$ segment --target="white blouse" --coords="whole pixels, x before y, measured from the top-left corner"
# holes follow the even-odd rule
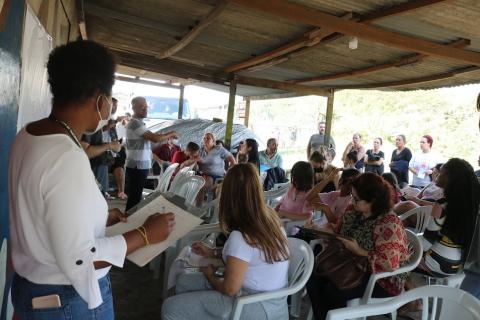
[[[25,128],[19,132],[12,145],[9,161],[9,197],[10,231],[12,247],[12,258],[15,271],[21,276],[36,284],[72,285],[81,297],[87,302],[90,309],[96,308],[103,302],[98,281],[109,272],[110,267],[97,270],[94,269],[93,261],[105,261],[122,268],[128,246],[123,236],[105,237],[105,231],[108,214],[108,206],[97,186],[86,153],[74,143],[70,137],[64,134],[57,134],[41,136],[34,136],[26,132]]]

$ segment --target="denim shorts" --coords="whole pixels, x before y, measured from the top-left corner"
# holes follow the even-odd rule
[[[98,280],[103,301],[101,305],[94,309],[88,309],[88,305],[79,295],[71,285],[57,285],[35,284],[15,273],[13,280],[12,287],[12,300],[15,312],[18,318],[24,320],[74,320],[78,319],[85,320],[93,319],[98,320],[114,320],[114,315],[112,293],[110,279],[108,275]],[[56,308],[32,309],[32,298],[50,295],[58,294],[61,302],[61,306]]]

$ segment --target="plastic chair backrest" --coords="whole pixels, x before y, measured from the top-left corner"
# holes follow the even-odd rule
[[[403,221],[410,217],[410,216],[415,215],[416,217],[416,225],[414,230],[413,231],[418,235],[422,235],[427,227],[430,220],[431,214],[433,207],[431,206],[421,206],[416,208],[415,208],[401,215],[400,218]]]
[[[269,292],[265,292],[236,298],[230,319],[235,320],[239,320],[244,305],[256,302],[279,298],[291,295],[303,289],[311,274],[313,269],[314,261],[313,253],[309,245],[303,240],[292,238],[288,238],[288,243],[290,254],[289,260],[288,281],[288,286],[285,288]]]
[[[435,286],[427,286],[419,287],[415,289],[407,291],[400,295],[391,299],[385,301],[372,304],[338,309],[329,311],[326,320],[343,320],[362,317],[386,314],[398,309],[409,302],[420,299],[426,302],[427,298],[440,298],[445,305],[450,306],[455,306],[456,313],[452,319],[473,320],[480,319],[480,301],[470,294],[457,288],[451,288],[443,286],[433,285]],[[423,308],[429,308],[425,304]]]
[[[180,169],[174,177],[170,185],[169,191],[175,192],[172,190],[178,185],[179,181],[186,177],[186,176],[190,176],[188,174],[191,169],[189,168],[191,167],[185,167],[181,169]]]
[[[274,206],[275,200],[276,200],[280,198],[286,194],[290,186],[290,183],[288,183],[275,190],[264,191],[264,197],[267,205],[272,206]]]
[[[405,273],[413,270],[417,267],[421,260],[423,255],[423,250],[421,242],[419,238],[415,233],[410,230],[406,229],[406,234],[408,238],[409,246],[412,251],[409,262],[405,265],[391,272],[385,272],[375,273],[371,275],[363,296],[361,300],[360,304],[368,304],[372,297],[372,293],[376,282],[380,279],[390,277],[399,274]]]
[[[200,176],[187,176],[178,183],[182,185],[178,188],[178,192],[173,192],[178,195],[184,198],[186,203],[193,205],[198,194],[202,187],[204,186],[205,182],[204,178]]]
[[[290,185],[290,181],[286,181],[288,182],[280,183],[275,183],[272,189],[270,190],[276,190],[281,189],[286,186],[289,186]]]
[[[166,192],[170,183],[171,178],[175,170],[179,165],[178,163],[174,163],[167,167],[164,172],[159,178],[159,182],[155,191]]]

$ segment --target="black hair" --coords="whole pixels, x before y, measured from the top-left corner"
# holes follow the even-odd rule
[[[442,166],[445,164],[442,163],[438,163],[434,168],[438,171],[440,171]]]
[[[112,97],[112,102],[114,103],[118,103],[118,100],[116,98]]]
[[[299,191],[308,191],[313,188],[314,182],[314,172],[312,167],[309,162],[301,161],[297,161],[293,166],[291,170],[291,181],[293,186]]]
[[[400,189],[398,183],[398,181],[396,177],[393,173],[389,172],[386,172],[382,174],[381,177],[391,185],[395,190],[395,191],[399,191]]]
[[[310,155],[310,159],[309,160],[314,162],[316,163],[320,163],[328,160],[326,159],[325,155],[324,155],[317,151],[315,151]]]
[[[347,153],[346,158],[348,160],[354,161],[352,162],[355,163],[358,161],[358,152],[355,150],[354,150]]]
[[[215,145],[219,145],[223,147],[224,146],[224,142],[221,140],[216,140],[215,143]]]
[[[339,180],[339,184],[342,184],[350,182],[353,178],[357,177],[361,172],[358,170],[354,168],[349,168],[343,170]]]
[[[186,147],[186,149],[194,152],[199,150],[200,148],[200,146],[194,142],[189,142]]]
[[[453,242],[462,246],[463,251],[462,256],[465,258],[468,253],[474,233],[476,219],[478,214],[480,199],[480,185],[477,177],[475,176],[473,168],[467,161],[457,158],[452,158],[443,165],[440,173],[446,175],[446,185],[444,189],[444,193],[446,201],[446,217],[441,232]]]
[[[92,41],[80,41],[71,42],[56,48],[51,52],[47,65],[48,75],[48,80],[53,97],[53,104],[69,104],[75,102],[82,102],[86,99],[90,98],[97,94],[102,94],[110,96],[114,82],[114,76],[116,65],[115,59],[113,55],[108,49],[101,45]]]
[[[245,140],[246,146],[247,146],[248,162],[251,163],[256,166],[259,171],[260,165],[260,163],[258,151],[258,144],[256,140],[250,138]]]

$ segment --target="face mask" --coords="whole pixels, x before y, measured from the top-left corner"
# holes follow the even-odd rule
[[[179,141],[178,139],[173,139],[171,140],[173,144],[178,145]]]
[[[93,134],[108,124],[108,122],[111,117],[112,105],[105,95],[101,95],[99,96],[98,96],[96,104],[97,112],[99,116],[100,119],[95,130],[92,132],[87,131],[85,133],[90,135]],[[106,119],[102,119],[102,116],[100,112],[99,103],[100,97],[104,97],[107,102],[109,106],[109,114]]]

